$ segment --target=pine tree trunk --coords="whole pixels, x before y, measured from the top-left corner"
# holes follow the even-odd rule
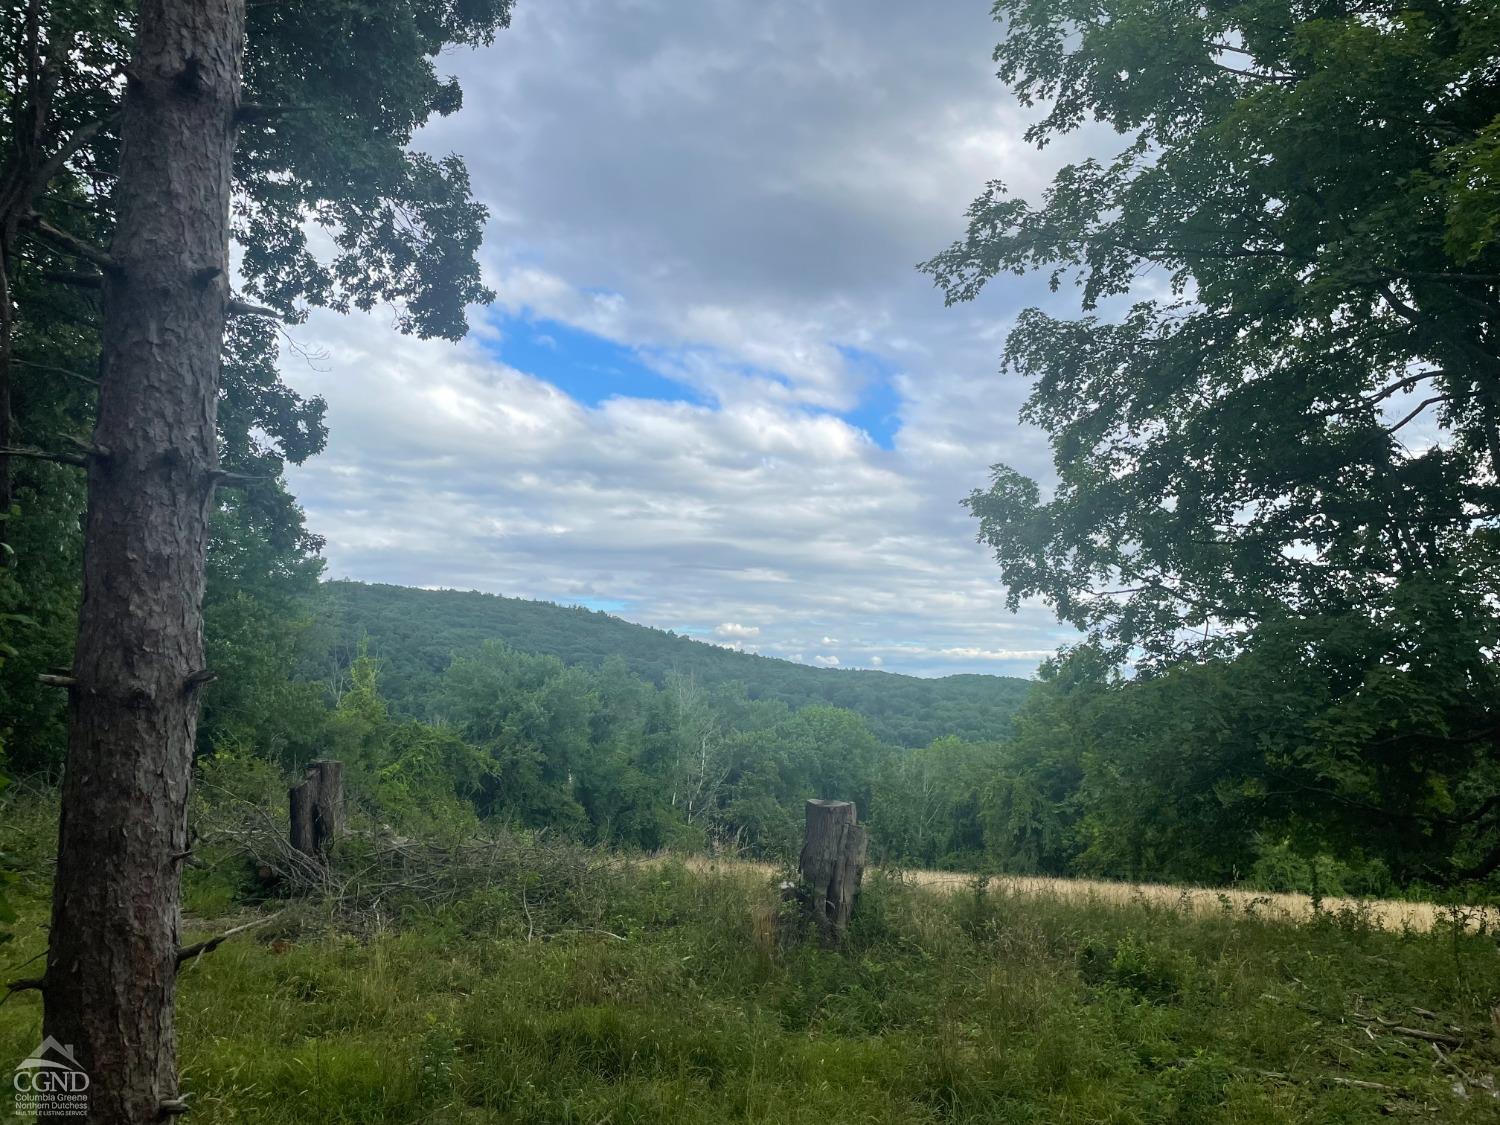
[[[74,668],[73,704],[45,992],[45,1032],[72,1048],[91,1078],[89,1120],[114,1124],[154,1122],[177,1092],[173,1011],[187,796],[197,711],[195,674],[204,667],[201,614],[205,554],[216,467],[216,406],[228,289],[228,211],[244,37],[244,0],[143,0],[124,104],[113,267],[105,276],[100,401],[89,473],[83,596]]]

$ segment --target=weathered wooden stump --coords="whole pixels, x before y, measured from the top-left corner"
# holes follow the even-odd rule
[[[343,828],[342,762],[328,760],[319,760],[308,764],[304,780],[289,790],[290,822],[290,841],[293,848],[309,857],[320,858],[325,857],[337,835]]]
[[[865,863],[868,840],[867,830],[857,824],[856,808],[852,802],[814,799],[807,801],[805,838],[798,868],[810,891],[809,907],[825,940],[834,941],[840,939],[852,914]]]

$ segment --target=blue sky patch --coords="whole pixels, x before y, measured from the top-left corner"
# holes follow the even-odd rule
[[[882,358],[872,353],[849,346],[839,345],[838,350],[853,367],[863,370],[868,380],[863,390],[858,404],[853,410],[842,412],[840,416],[851,424],[865,430],[876,444],[887,451],[893,449],[894,435],[900,427],[899,411],[901,399],[893,383],[895,368]]]
[[[641,351],[554,320],[507,313],[493,319],[501,337],[484,345],[495,357],[511,367],[548,382],[583,405],[594,407],[614,396],[703,404],[708,400],[694,388],[663,375]],[[893,383],[894,368],[881,357],[858,348],[840,345],[838,351],[867,381],[855,408],[836,414],[866,432],[880,448],[892,450],[895,432],[900,428],[899,410],[901,399]],[[754,374],[790,385],[782,373],[745,366],[740,369],[746,376]]]
[[[664,376],[644,363],[636,350],[556,321],[507,315],[494,318],[501,339],[486,342],[487,349],[505,364],[550,383],[584,405],[595,407],[605,400],[617,396],[674,401],[702,401],[692,390]]]

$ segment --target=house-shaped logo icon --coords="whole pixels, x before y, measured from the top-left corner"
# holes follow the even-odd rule
[[[74,1057],[72,1044],[65,1045],[60,1043],[53,1037],[47,1036],[35,1050],[14,1069],[18,1071],[40,1069],[50,1069],[80,1071],[84,1070]]]

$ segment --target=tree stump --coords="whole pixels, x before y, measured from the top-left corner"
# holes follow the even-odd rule
[[[304,780],[289,790],[290,822],[290,841],[293,848],[310,857],[319,859],[326,856],[343,823],[342,762],[329,760],[319,760],[308,764]]]
[[[825,940],[836,941],[841,938],[852,914],[865,863],[868,838],[867,830],[857,824],[856,808],[852,802],[814,799],[807,801],[805,839],[798,867],[810,891],[809,907]]]

